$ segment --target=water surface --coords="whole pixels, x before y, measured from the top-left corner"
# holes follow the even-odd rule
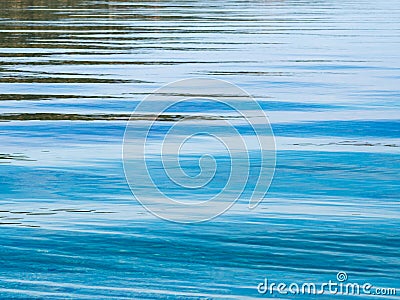
[[[399,119],[399,28],[400,9],[397,1],[226,1],[170,1],[18,0],[0,2],[0,227],[2,234],[1,251],[0,294],[2,299],[134,299],[141,298],[246,299],[266,297],[258,294],[256,287],[265,278],[278,282],[324,282],[335,279],[338,271],[346,271],[352,281],[370,282],[375,286],[399,288],[400,276],[399,193],[400,150]],[[276,174],[267,197],[256,210],[249,211],[245,203],[239,202],[227,213],[212,221],[195,225],[181,225],[162,221],[151,215],[134,200],[124,177],[121,158],[121,145],[127,117],[147,94],[169,82],[190,77],[217,78],[233,82],[254,96],[270,118],[278,149]],[[210,104],[200,107],[188,107],[177,112],[181,115],[209,114],[222,117],[226,112]],[[199,124],[193,119],[181,134],[190,134]],[[160,132],[175,121],[167,119],[159,125]],[[136,126],[139,133],[146,119],[139,119]],[[182,195],[178,188],[171,192]]]

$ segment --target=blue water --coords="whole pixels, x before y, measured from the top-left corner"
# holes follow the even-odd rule
[[[126,121],[43,120],[40,115],[31,115],[30,120],[8,119],[0,123],[0,299],[227,299],[292,298],[288,295],[258,293],[256,286],[266,278],[275,282],[314,282],[320,284],[335,279],[339,271],[346,272],[350,282],[370,283],[375,287],[400,288],[400,213],[399,198],[400,144],[399,83],[400,73],[399,2],[392,0],[379,2],[355,0],[335,1],[105,1],[83,0],[37,1],[19,0],[0,2],[0,119],[7,114],[47,113],[68,114],[130,114],[147,94],[171,81],[194,77],[213,78],[231,81],[254,96],[268,116],[276,138],[277,160],[275,176],[264,200],[255,210],[249,210],[243,198],[223,215],[205,223],[185,225],[164,221],[150,214],[134,199],[124,176],[121,150]],[[227,111],[211,103],[178,108],[177,113],[223,115]],[[173,122],[159,123],[152,137],[156,141]],[[178,132],[184,136],[201,127],[202,123],[192,122]],[[191,201],[193,196],[174,186],[169,192]],[[331,298],[327,295],[297,295],[298,299]],[[198,164],[185,163],[188,173],[198,173]],[[237,128],[243,136],[250,134],[246,126]],[[227,129],[219,124],[213,126],[224,135]],[[398,299],[394,296],[376,296],[370,299]],[[143,130],[143,121],[137,121],[136,132]]]

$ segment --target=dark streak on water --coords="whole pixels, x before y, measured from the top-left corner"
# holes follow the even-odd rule
[[[350,281],[369,282],[376,286],[400,288],[399,257],[400,134],[399,130],[400,10],[398,1],[370,1],[356,0],[334,1],[226,1],[190,1],[0,0],[0,120],[0,145],[0,227],[2,238],[0,249],[0,299],[53,299],[258,298],[256,285],[266,277],[275,282],[323,282],[334,280],[338,271],[347,271]],[[232,211],[213,221],[195,226],[184,226],[161,221],[151,216],[133,200],[122,173],[121,144],[126,120],[139,101],[155,89],[174,80],[198,76],[220,78],[237,84],[255,97],[269,116],[277,139],[278,159],[276,175],[267,198],[256,211],[248,211],[244,203],[239,203]],[[228,113],[210,104],[201,107],[194,105],[176,113],[177,118],[167,119],[161,124],[177,121],[186,115],[219,118]],[[190,133],[197,125],[192,123],[181,134]]]
[[[47,121],[125,121],[130,120],[134,121],[145,120],[166,121],[193,120],[217,120],[221,119],[238,118],[233,116],[208,116],[184,115],[164,114],[160,115],[142,114],[131,114],[133,115],[125,114],[69,114],[47,113],[24,113],[20,114],[0,114],[0,121]]]

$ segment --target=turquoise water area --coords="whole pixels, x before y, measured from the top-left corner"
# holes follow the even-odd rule
[[[257,285],[265,279],[275,282],[314,282],[318,285],[336,278],[338,271],[347,272],[349,282],[370,283],[375,287],[400,288],[400,208],[399,204],[400,138],[399,98],[400,58],[400,7],[396,0],[382,1],[345,0],[341,1],[267,1],[182,1],[17,0],[0,2],[0,261],[0,299],[230,299],[291,298],[287,295],[258,293]],[[121,151],[126,118],[146,95],[169,82],[192,77],[214,78],[230,81],[250,93],[259,103],[268,116],[275,135],[277,151],[276,172],[268,194],[256,209],[248,210],[246,201],[240,201],[222,216],[200,224],[182,225],[161,220],[146,211],[133,197],[124,176]],[[177,113],[195,115],[207,113],[222,116],[227,113],[223,108],[209,104],[182,107]],[[174,121],[168,120],[159,123],[151,137],[156,141]],[[192,195],[175,186],[168,192],[187,200],[195,200]],[[194,119],[180,133],[187,136],[200,126]],[[187,173],[197,174],[198,167],[188,154]],[[331,298],[327,295],[297,295],[300,299]],[[137,120],[136,132],[141,132],[146,120]],[[393,296],[375,296],[370,299],[397,299]],[[243,126],[241,135],[251,134]],[[218,130],[223,134],[227,131],[222,125]]]

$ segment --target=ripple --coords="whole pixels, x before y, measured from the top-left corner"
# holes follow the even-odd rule
[[[238,118],[234,116],[208,116],[200,115],[202,116],[190,115],[176,115],[164,114],[160,115],[144,114],[136,114],[132,115],[128,114],[69,114],[47,113],[23,113],[19,114],[15,113],[16,114],[0,114],[0,121],[31,121],[35,120],[52,121],[63,121],[67,120],[70,121],[115,121],[138,120],[174,121],[183,120],[221,120],[229,118]]]
[[[1,164],[3,159],[6,162],[10,160],[30,161],[34,161],[27,156],[22,154],[4,154],[0,153],[0,162]]]

